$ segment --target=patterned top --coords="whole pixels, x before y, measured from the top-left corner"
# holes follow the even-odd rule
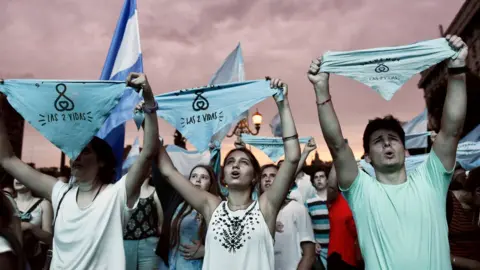
[[[215,210],[209,224],[206,239],[203,269],[227,269],[231,270],[242,269],[259,269],[263,270],[274,269],[274,254],[273,239],[266,223],[260,209],[258,201],[254,201],[247,209],[234,211],[230,210],[226,201],[222,201]]]
[[[154,200],[154,191],[149,197],[145,198],[140,198],[138,204],[137,208],[136,208],[124,229],[124,240],[138,240],[143,239],[157,235],[158,215]]]

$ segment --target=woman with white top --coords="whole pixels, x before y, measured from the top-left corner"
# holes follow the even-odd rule
[[[94,137],[75,160],[70,162],[72,176],[76,180],[71,185],[60,181],[53,177],[39,172],[23,162],[14,155],[4,125],[4,119],[0,116],[0,165],[11,175],[39,196],[52,202],[54,211],[54,229],[52,258],[50,268],[67,270],[102,269],[108,269],[121,270],[125,269],[125,259],[123,243],[123,229],[131,214],[138,200],[141,186],[148,173],[151,161],[157,155],[158,145],[158,128],[156,112],[158,107],[145,74],[132,73],[128,76],[127,84],[135,88],[142,88],[145,102],[142,109],[145,113],[144,144],[143,150],[126,176],[114,184],[116,162],[111,148],[104,140]]]
[[[223,170],[223,180],[228,189],[228,199],[224,201],[208,192],[198,189],[180,173],[176,170],[164,148],[160,148],[158,165],[161,173],[166,177],[168,181],[190,205],[202,215],[208,225],[205,247],[205,255],[202,269],[230,269],[259,269],[263,270],[274,269],[274,257],[273,240],[277,215],[291,185],[300,157],[300,149],[296,130],[287,97],[287,85],[278,79],[272,79],[269,87],[283,89],[285,100],[276,102],[282,122],[282,131],[285,149],[285,160],[280,168],[276,179],[270,189],[264,193],[256,200],[252,200],[252,192],[255,185],[260,180],[260,167],[258,162],[251,152],[244,148],[235,149],[229,152],[225,158]]]

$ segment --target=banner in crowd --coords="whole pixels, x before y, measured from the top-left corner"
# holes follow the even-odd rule
[[[263,137],[250,135],[246,134],[242,134],[241,139],[244,143],[253,146],[258,149],[265,153],[273,162],[277,162],[284,154],[284,145],[283,138],[273,137]],[[312,137],[299,138],[300,144],[306,144]]]
[[[390,100],[400,87],[415,75],[428,68],[440,62],[457,54],[450,46],[448,42],[444,37],[437,39],[424,41],[404,46],[377,48],[363,50],[340,52],[327,52],[322,57],[321,71],[346,76],[370,87],[378,93],[386,100]]]
[[[112,110],[118,103],[122,95],[127,88],[124,81],[77,81],[35,80],[25,79],[23,80],[6,80],[0,86],[0,92],[4,93],[12,107],[28,122],[46,138],[65,153],[70,159],[75,160],[80,153],[91,140],[102,126]]]
[[[270,88],[270,82],[266,80],[259,80],[255,81],[249,81],[175,91],[154,97],[160,106],[157,115],[164,119],[181,132],[183,136],[201,152],[209,149],[210,141],[213,135],[227,125],[238,119],[239,116],[254,105],[262,101],[267,98],[274,96],[279,99],[283,99],[283,95],[282,90]]]

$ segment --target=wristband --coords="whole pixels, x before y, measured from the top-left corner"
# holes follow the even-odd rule
[[[148,113],[153,113],[157,111],[158,109],[158,104],[155,100],[154,106],[152,107],[146,106],[146,103],[143,104],[142,107],[143,112]]]
[[[448,68],[448,74],[451,75],[457,75],[466,73],[468,70],[469,69],[465,66],[461,67],[452,67]]]

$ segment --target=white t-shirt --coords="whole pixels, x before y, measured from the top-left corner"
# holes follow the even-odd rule
[[[115,270],[122,270],[126,268],[123,241],[123,230],[137,204],[138,200],[132,209],[127,208],[127,198],[125,184],[126,175],[116,183],[107,186],[97,197],[90,206],[80,209],[76,200],[78,186],[74,186],[65,196],[61,204],[54,228],[53,251],[51,269],[94,270],[110,269]],[[58,181],[53,188],[52,197],[53,208],[55,212],[62,196],[69,188],[68,184]]]
[[[274,247],[275,255],[275,270],[296,270],[302,257],[301,242],[308,242],[315,243],[315,241],[311,219],[305,206],[295,201],[290,201],[285,207],[281,209],[277,217],[277,225],[281,222],[283,232],[277,231],[275,235],[275,243]]]
[[[298,202],[302,204],[305,204],[307,200],[313,197],[315,197],[316,193],[316,190],[311,183],[309,174],[302,173],[304,174],[299,174],[297,178],[296,177],[296,182],[297,188],[291,191],[290,195],[289,193],[289,198]]]

